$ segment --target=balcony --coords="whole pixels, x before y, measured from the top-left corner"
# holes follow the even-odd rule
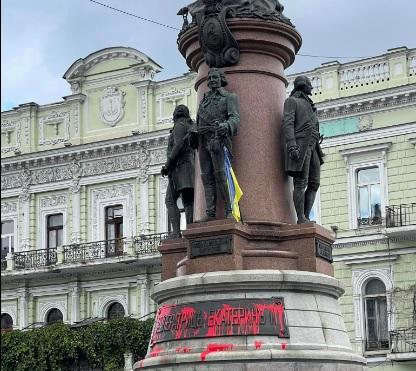
[[[158,247],[161,241],[167,238],[167,233],[159,233],[157,234],[141,235],[130,238],[122,238],[114,240],[95,241],[86,243],[73,244],[51,249],[44,249],[18,252],[11,254],[5,259],[1,259],[2,269],[2,276],[8,275],[22,271],[26,274],[31,272],[35,273],[41,271],[54,272],[58,272],[63,269],[71,269],[88,264],[96,265],[102,263],[111,264],[119,262],[125,263],[138,262],[142,257],[160,258]]]
[[[403,235],[416,234],[416,203],[412,203],[408,204],[392,205],[386,207],[386,231],[387,235],[391,236],[398,235]]]
[[[405,329],[399,329],[390,331],[390,335],[391,353],[388,358],[392,361],[399,362],[403,362],[412,361],[416,360],[416,327],[413,327]]]

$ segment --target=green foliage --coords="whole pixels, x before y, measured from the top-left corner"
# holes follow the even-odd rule
[[[78,370],[79,365],[91,367],[100,367],[107,371],[118,371],[124,368],[124,353],[132,353],[135,359],[145,356],[154,320],[141,321],[130,318],[123,318],[104,323],[98,322],[88,326],[79,328],[72,328],[68,325],[58,324],[28,331],[1,332],[1,371],[61,371]]]

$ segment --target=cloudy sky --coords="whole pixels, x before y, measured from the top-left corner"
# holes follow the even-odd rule
[[[42,104],[60,101],[62,96],[70,94],[69,85],[61,77],[74,61],[102,48],[114,46],[129,46],[142,51],[164,67],[164,71],[156,76],[158,80],[174,77],[187,71],[187,67],[176,47],[177,31],[121,14],[87,0],[1,0],[1,110],[7,110],[19,104],[33,101]],[[280,0],[285,6],[285,15],[289,17],[303,37],[303,46],[299,53],[338,58],[319,58],[298,56],[289,73],[300,72],[312,69],[324,62],[336,59],[343,62],[384,53],[387,49],[401,46],[416,47],[416,27],[414,19],[416,12],[416,0]],[[102,3],[175,27],[181,28],[181,18],[176,15],[178,9],[187,4],[191,0],[98,0]],[[349,59],[339,57],[354,57]]]

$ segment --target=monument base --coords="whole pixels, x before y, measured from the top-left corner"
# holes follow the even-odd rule
[[[329,231],[321,226],[312,222],[307,224],[281,224],[268,222],[244,223],[238,223],[231,219],[223,219],[207,222],[190,224],[187,230],[183,232],[183,239],[164,240],[159,249],[162,255],[162,280],[184,275],[206,272],[217,271],[264,269],[286,269],[315,272],[333,276],[332,258],[332,244],[334,240]]]
[[[134,365],[134,370],[236,370],[253,371],[257,370],[308,371],[360,371],[366,369],[364,358],[353,353],[338,303],[343,291],[338,280],[323,274],[305,271],[263,270],[221,271],[195,274],[169,279],[156,286],[153,297],[159,307],[147,356]]]

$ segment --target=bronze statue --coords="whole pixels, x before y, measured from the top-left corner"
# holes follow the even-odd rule
[[[297,224],[309,222],[309,216],[314,203],[315,197],[320,185],[320,167],[323,163],[323,159],[324,155],[321,149],[320,145],[322,138],[319,132],[319,124],[316,109],[310,97],[313,88],[309,78],[305,76],[298,76],[294,82],[294,88],[290,96],[286,101],[284,107],[283,129],[286,145],[285,167],[287,174],[293,177],[294,188],[293,195],[293,200],[297,215]]]
[[[232,137],[236,134],[240,119],[238,97],[233,93],[228,92],[224,88],[227,84],[227,80],[224,73],[220,70],[216,68],[211,68],[208,73],[208,86],[210,91],[205,94],[199,106],[197,116],[196,128],[191,136],[191,142],[194,148],[198,148],[201,171],[202,182],[204,187],[206,203],[206,220],[213,220],[216,216],[217,188],[225,204],[225,214],[227,218],[231,216],[231,208],[225,171],[224,152],[224,145],[228,150],[231,155],[232,141]]]
[[[162,176],[168,176],[169,181],[165,201],[168,212],[168,221],[171,227],[170,238],[177,238],[181,237],[180,228],[180,212],[177,205],[177,199],[181,196],[185,211],[187,225],[193,222],[194,177],[194,151],[190,146],[187,138],[189,131],[193,126],[193,122],[189,114],[189,109],[184,105],[178,105],[175,109],[173,115],[174,125],[169,137],[167,152],[167,160],[161,171]]]

